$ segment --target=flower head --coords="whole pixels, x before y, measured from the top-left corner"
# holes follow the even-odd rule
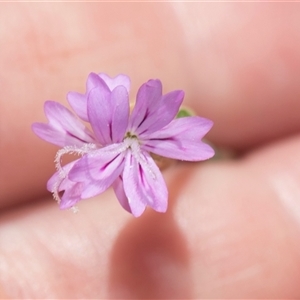
[[[150,154],[154,154],[175,159],[190,161],[198,161],[210,158],[214,155],[213,149],[201,141],[204,135],[209,131],[213,124],[210,120],[195,116],[175,119],[184,97],[183,91],[173,91],[163,95],[161,82],[157,80],[150,80],[142,85],[138,91],[135,106],[130,115],[129,100],[130,79],[122,74],[112,79],[104,74],[98,74],[90,73],[87,82],[87,90],[84,95],[73,92],[68,93],[68,101],[78,116],[57,102],[49,101],[45,102],[45,113],[49,121],[48,124],[34,123],[32,127],[34,132],[42,139],[62,147],[58,152],[56,158],[57,171],[48,182],[47,187],[58,201],[62,209],[73,207],[77,202],[100,194],[112,186],[121,205],[135,216],[140,216],[148,205],[158,212],[166,212],[168,199],[168,191],[161,173]],[[81,154],[80,158],[64,166],[60,164],[61,156],[67,153]],[[93,130],[88,129],[77,116],[89,123]]]

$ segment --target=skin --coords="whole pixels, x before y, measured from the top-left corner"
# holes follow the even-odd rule
[[[300,201],[300,84],[300,3],[2,3],[0,9],[0,66],[0,138],[0,298],[34,299],[39,298],[126,298],[130,299],[155,298],[300,298]],[[212,119],[216,124],[207,137],[218,147],[236,154],[235,158],[224,158],[198,163],[177,163],[163,172],[169,191],[169,208],[167,214],[160,214],[148,209],[142,217],[136,219],[121,209],[111,189],[94,199],[80,202],[78,214],[59,209],[45,188],[46,182],[54,171],[53,159],[57,148],[37,138],[30,130],[33,121],[46,121],[43,111],[44,100],[52,99],[67,104],[65,96],[68,91],[84,92],[87,75],[92,72],[105,72],[113,76],[119,73],[128,74],[132,80],[132,99],[141,84],[152,77],[162,79],[165,92],[177,89],[186,90],[185,104],[193,108],[199,115]]]

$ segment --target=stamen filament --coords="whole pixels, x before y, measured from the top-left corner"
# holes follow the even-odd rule
[[[54,185],[52,191],[54,199],[60,204],[61,198],[59,195],[59,188],[63,181],[67,176],[67,174],[63,168],[61,164],[61,159],[63,155],[68,154],[74,154],[81,155],[81,156],[97,148],[98,147],[94,144],[90,143],[88,144],[84,144],[82,148],[75,146],[67,146],[57,151],[55,159],[55,166],[58,173],[58,180]]]

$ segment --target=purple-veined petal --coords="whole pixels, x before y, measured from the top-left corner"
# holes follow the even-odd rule
[[[213,122],[207,119],[199,117],[186,117],[182,118],[176,119],[164,128],[154,133],[147,136],[147,140],[144,140],[142,148],[147,151],[163,156],[187,161],[195,161],[204,160],[210,158],[214,155],[214,150],[208,145],[202,142],[201,140],[206,133],[211,129]]]
[[[122,176],[119,176],[115,181],[112,186],[117,197],[119,201],[119,202],[124,209],[129,212],[132,213],[131,209],[128,202],[128,199],[125,193],[123,184],[124,185]]]
[[[124,169],[123,176],[123,185],[125,193],[127,197],[129,206],[132,213],[135,217],[139,216],[145,211],[147,204],[143,191],[143,186],[140,186],[139,173],[138,175],[139,169],[138,164],[136,160],[133,156],[129,150],[126,156]]]
[[[83,198],[89,198],[97,195],[105,191],[116,179],[120,175],[123,170],[124,166],[124,151],[120,151],[124,148],[122,144],[113,144],[115,145],[108,146],[92,152],[83,156],[72,168],[69,173],[68,178],[75,182],[83,182],[83,188],[81,196]]]
[[[164,127],[172,121],[175,117],[183,100],[184,92],[180,90],[171,92],[166,94],[167,95],[162,96],[162,86],[160,80],[149,80],[148,82],[142,85],[138,92],[137,96],[137,100],[130,119],[129,124],[129,130],[138,135],[141,136],[144,134],[149,134],[158,130]]]
[[[120,142],[123,138],[128,124],[129,112],[129,103],[128,94],[126,88],[122,86],[118,86],[111,92],[107,93],[103,93],[102,89],[98,88],[92,89],[88,97],[88,117],[98,141],[103,145]]]
[[[118,75],[114,77],[113,78],[104,73],[98,73],[99,77],[103,79],[111,91],[117,87],[118,86],[124,86],[126,89],[128,93],[130,89],[130,79],[127,75],[121,74]]]
[[[67,95],[67,99],[70,105],[79,117],[85,121],[90,121],[88,120],[87,109],[87,98],[89,93],[93,88],[97,87],[102,90],[103,94],[108,94],[109,92],[109,88],[105,82],[100,76],[95,73],[90,73],[87,80],[86,87],[86,92],[85,94],[81,94],[76,92],[69,92]]]
[[[87,181],[100,180],[104,177],[108,175],[104,172],[109,172],[114,170],[121,164],[124,159],[124,150],[126,149],[122,143],[118,144],[114,144],[92,151],[80,158],[72,168],[69,173],[69,177],[72,181],[81,182]]]
[[[87,104],[87,108],[88,118],[90,122],[94,132],[97,139],[102,145],[106,145],[111,144],[112,140],[111,128],[112,116],[110,99],[111,95],[110,91],[103,93],[102,89],[98,88],[93,88],[90,92],[88,96]]]
[[[129,150],[126,156],[124,170],[123,174],[124,188],[132,214],[136,217],[140,216],[144,211],[146,206],[150,206],[155,210],[159,212],[165,212],[167,208],[168,196],[168,192],[163,177],[153,159],[146,152],[133,154]]]
[[[138,127],[142,124],[147,117],[155,111],[161,99],[162,93],[162,83],[158,80],[150,80],[143,84],[140,88],[137,94],[136,102],[130,118],[129,125],[129,129],[135,132]]]
[[[173,91],[163,96],[162,97],[158,106],[156,110],[151,112],[144,121],[137,129],[135,132],[142,138],[144,134],[145,135],[150,134],[164,127],[170,123],[176,116],[181,105],[184,97],[184,92],[180,90],[176,91]]]
[[[32,130],[41,138],[49,142],[62,147],[69,145],[81,146],[85,143],[91,143],[95,142],[92,132],[83,124],[80,121],[72,112],[65,107],[59,103],[52,101],[46,101],[44,107],[47,118],[50,122],[48,124],[40,123],[34,123],[32,126]]]

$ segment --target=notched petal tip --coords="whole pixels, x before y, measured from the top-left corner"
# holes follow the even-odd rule
[[[127,92],[129,92],[130,88],[130,83],[131,85],[130,79],[127,75],[123,74],[119,74],[114,77],[110,77],[110,76],[104,73],[99,73],[98,75],[101,79],[105,80],[104,81],[111,91],[117,87],[118,86],[122,86],[126,88]]]
[[[179,118],[174,120],[168,125],[162,129],[148,136],[143,145],[143,149],[161,156],[187,161],[199,161],[211,158],[214,154],[214,150],[208,145],[202,142],[202,139],[211,128],[213,125],[213,121],[199,117],[186,117],[184,118]]]
[[[86,96],[90,91],[90,90],[96,87],[102,88],[103,89],[109,91],[109,88],[107,84],[103,78],[102,78],[97,74],[93,72],[91,72],[88,77],[86,84]]]
[[[68,110],[67,108],[60,103],[56,101],[50,100],[46,100],[44,104],[44,111],[47,118],[48,118],[49,114],[51,117],[53,113],[53,111],[61,110],[60,109],[64,110]]]
[[[149,87],[153,87],[155,88],[162,87],[162,82],[158,79],[149,79],[148,81],[143,84]]]
[[[58,131],[47,124],[43,123],[40,123],[36,122],[31,125],[31,128],[34,133],[35,134],[41,139],[48,142],[58,146],[60,147],[64,147],[65,145],[65,138]]]

